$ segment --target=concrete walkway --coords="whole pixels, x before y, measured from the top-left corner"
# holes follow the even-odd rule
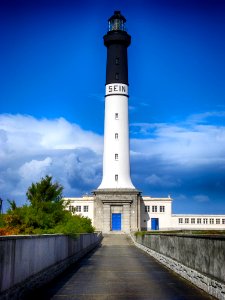
[[[73,299],[93,300],[104,299],[113,299],[120,300],[131,299],[178,300],[194,299],[192,300],[209,299],[214,299],[179,277],[165,268],[145,253],[135,247],[130,239],[127,235],[106,235],[103,240],[102,246],[79,262],[76,266],[71,269],[45,288],[41,293],[32,296],[30,299],[52,299],[56,300]]]

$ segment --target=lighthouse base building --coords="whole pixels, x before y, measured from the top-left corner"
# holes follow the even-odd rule
[[[100,186],[94,191],[92,196],[85,196],[81,198],[66,198],[69,202],[68,209],[74,214],[79,214],[82,216],[90,218],[95,229],[104,233],[115,232],[123,232],[128,233],[133,231],[148,230],[201,229],[225,229],[225,215],[176,215],[172,214],[172,200],[170,197],[164,198],[155,198],[142,196],[140,191],[135,188],[131,180],[130,173],[129,127],[128,104],[128,74],[127,49],[131,42],[131,37],[126,31],[125,25],[126,19],[121,15],[119,11],[115,11],[113,16],[108,20],[109,24],[108,31],[104,38],[104,44],[107,48],[106,86],[105,103],[104,140],[103,167],[103,177]]]
[[[111,190],[101,191],[94,191],[92,196],[84,196],[80,198],[65,198],[66,201],[69,201],[68,209],[74,214],[90,218],[95,229],[104,233],[127,233],[144,230],[225,230],[225,215],[197,214],[172,214],[172,203],[173,199],[169,196],[164,198],[156,198],[148,196],[142,196],[140,192],[136,190],[122,190],[124,191]]]
[[[94,191],[94,217],[93,224],[96,229],[105,232],[109,232],[113,230],[126,232],[135,231],[139,230],[141,226],[141,217],[140,206],[141,196],[139,191],[134,189],[131,190],[127,189],[114,189],[110,190],[98,190]]]

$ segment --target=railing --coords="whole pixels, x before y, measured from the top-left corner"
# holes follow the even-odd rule
[[[101,242],[102,236],[100,232],[96,233],[86,234],[81,234],[76,238],[58,234],[54,235],[40,235],[18,236],[8,236],[0,237],[0,299],[18,299],[29,290],[40,286],[48,281],[52,280],[56,276],[66,269],[70,265],[75,262],[95,247]]]
[[[210,235],[165,234],[144,234],[146,235],[137,234],[137,236],[133,235],[131,236],[136,245],[143,250],[180,275],[218,299],[225,299],[225,237],[220,235],[216,236]]]

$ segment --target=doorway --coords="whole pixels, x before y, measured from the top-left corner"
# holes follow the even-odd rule
[[[112,231],[120,231],[121,229],[121,218],[122,220],[121,215],[123,214],[119,213],[112,213]]]
[[[151,230],[159,230],[159,218],[151,218]]]

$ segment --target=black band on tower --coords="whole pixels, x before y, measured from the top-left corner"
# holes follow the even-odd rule
[[[127,48],[131,42],[131,38],[129,34],[125,30],[125,23],[126,19],[121,15],[119,11],[115,11],[114,15],[109,19],[109,29],[108,33],[104,37],[104,44],[107,48],[107,59],[106,80],[106,84],[115,83],[123,83],[128,85],[128,73],[127,52]]]

